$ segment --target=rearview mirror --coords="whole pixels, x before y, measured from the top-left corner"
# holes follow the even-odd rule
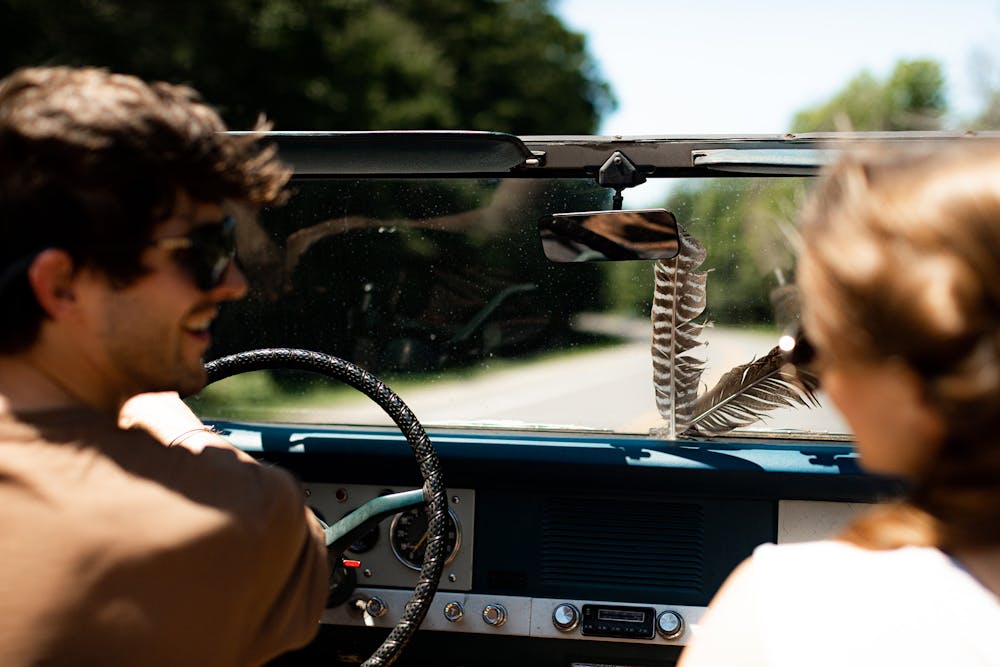
[[[610,261],[652,259],[667,259],[675,257],[679,251],[679,234],[676,220],[673,214],[663,209],[600,211],[552,214],[538,221],[543,250],[547,258],[554,262]]]

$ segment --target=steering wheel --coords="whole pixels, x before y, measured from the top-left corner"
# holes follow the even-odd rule
[[[234,375],[257,370],[286,369],[309,371],[339,380],[366,394],[390,416],[411,447],[424,481],[423,490],[400,493],[376,498],[325,529],[328,549],[338,557],[353,540],[380,519],[421,502],[425,504],[428,516],[428,532],[425,555],[413,595],[405,606],[398,622],[385,640],[364,663],[362,667],[381,667],[391,664],[412,637],[428,611],[438,586],[445,559],[444,548],[448,526],[446,494],[439,459],[423,427],[398,395],[376,377],[358,366],[333,356],[307,350],[282,348],[269,348],[238,353],[209,362],[205,366],[209,384]]]

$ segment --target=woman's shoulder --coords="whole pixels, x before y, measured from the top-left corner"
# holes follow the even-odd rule
[[[949,600],[963,593],[975,597],[981,595],[985,601],[996,602],[996,597],[986,590],[949,555],[933,547],[911,546],[885,550],[869,549],[840,540],[823,540],[811,542],[775,545],[767,543],[756,548],[750,560],[749,569],[762,583],[787,588],[790,592],[801,591],[804,596],[821,588],[834,599],[847,596],[883,597],[888,595],[900,601],[910,598],[926,599],[937,594]]]
[[[755,548],[752,558],[756,561],[791,563],[805,560],[810,561],[831,561],[848,564],[863,564],[867,567],[874,563],[908,561],[924,562],[928,564],[941,564],[949,559],[939,550],[931,547],[915,546],[881,550],[862,547],[847,541],[835,539],[776,544],[770,543],[762,544]]]
[[[961,664],[1000,667],[1000,652],[993,634],[1000,625],[1000,603],[954,561],[937,549],[914,547],[883,551],[869,550],[841,541],[827,540],[814,542],[760,546],[725,582],[699,627],[684,663],[686,667],[719,664],[774,665],[904,664],[921,665]]]
[[[817,628],[841,628],[852,637],[845,642],[877,653],[884,650],[887,657],[904,655],[922,657],[951,653],[977,655],[986,650],[985,661],[968,663],[1000,665],[1000,650],[994,645],[993,633],[1000,624],[1000,601],[952,558],[936,548],[912,546],[889,550],[866,549],[843,541],[827,540],[807,543],[759,546],[747,563],[747,577],[752,580],[762,617],[770,620],[783,630],[784,642],[775,650],[786,651],[798,642],[818,641]]]
[[[766,572],[776,570],[783,572],[783,578],[800,571],[815,574],[817,567],[827,567],[842,571],[877,572],[881,576],[890,572],[894,578],[905,578],[920,571],[953,572],[963,573],[962,568],[951,558],[937,548],[920,546],[908,546],[895,549],[872,549],[859,546],[846,541],[830,539],[806,542],[779,544],[762,544],[755,549],[751,558],[756,570]]]

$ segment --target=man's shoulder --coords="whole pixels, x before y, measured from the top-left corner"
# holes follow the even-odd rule
[[[16,469],[21,480],[37,480],[54,493],[90,497],[95,502],[119,503],[132,502],[137,509],[174,504],[221,512],[232,521],[260,519],[302,510],[302,492],[289,473],[281,469],[259,464],[231,449],[210,446],[196,453],[181,447],[167,447],[142,430],[122,430],[111,420],[84,409],[73,409],[0,420],[0,442],[10,446],[0,468]]]

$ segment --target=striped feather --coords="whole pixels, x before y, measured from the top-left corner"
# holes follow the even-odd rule
[[[695,414],[689,423],[685,436],[698,436],[719,435],[764,419],[764,413],[779,408],[798,405],[812,407],[820,405],[815,394],[819,384],[817,376],[803,370],[797,370],[784,362],[779,348],[775,347],[763,357],[731,369],[721,377],[716,386],[699,397],[696,403]]]
[[[696,270],[705,260],[706,252],[701,243],[681,230],[680,239],[680,253],[673,259],[656,261],[654,268],[654,295],[651,317],[653,325],[652,351],[655,398],[659,413],[665,420],[664,436],[672,440],[687,429],[694,414],[698,390],[705,362],[690,353],[704,344],[699,337],[705,324],[694,321],[703,314],[706,306],[706,272]]]

